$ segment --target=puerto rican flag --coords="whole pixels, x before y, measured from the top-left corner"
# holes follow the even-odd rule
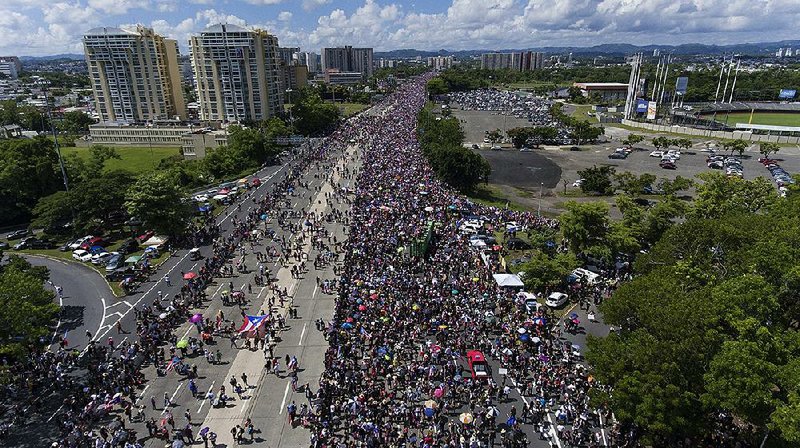
[[[239,329],[239,333],[243,333],[254,332],[262,327],[267,322],[269,315],[260,315],[258,316],[246,316],[246,319],[243,324]]]

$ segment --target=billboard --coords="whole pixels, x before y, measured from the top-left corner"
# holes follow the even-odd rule
[[[648,109],[648,101],[643,99],[637,99],[636,108],[636,112],[639,113],[646,113]]]
[[[649,101],[647,107],[647,116],[646,118],[651,120],[656,118],[657,106],[657,102],[653,101]]]
[[[678,77],[676,81],[675,92],[678,95],[685,95],[686,91],[687,91],[688,81],[688,77]]]
[[[782,99],[791,99],[795,97],[798,90],[794,89],[781,89],[779,94],[779,98]]]

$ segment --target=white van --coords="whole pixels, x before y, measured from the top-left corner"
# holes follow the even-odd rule
[[[577,268],[572,271],[572,275],[580,279],[581,283],[588,285],[593,285],[599,281],[600,276],[593,272],[583,268]]]

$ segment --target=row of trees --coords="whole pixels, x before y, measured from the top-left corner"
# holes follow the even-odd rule
[[[588,66],[548,68],[530,71],[504,70],[488,70],[460,67],[455,67],[445,71],[440,75],[441,81],[435,81],[436,93],[446,93],[450,91],[465,91],[499,84],[504,85],[519,83],[533,84],[533,90],[543,93],[555,91],[559,86],[568,85],[574,82],[628,82],[630,74],[630,67],[624,64],[599,67]],[[737,78],[735,99],[744,100],[776,100],[780,89],[800,86],[800,72],[789,68],[774,67],[751,72],[740,71]],[[719,67],[695,67],[692,72],[686,71],[686,64],[676,63],[671,65],[668,82],[673,82],[679,76],[689,76],[689,84],[685,97],[685,101],[714,101],[720,72]],[[657,64],[644,64],[641,75],[643,79],[655,79]],[[583,98],[574,89],[570,96],[580,102]]]
[[[550,112],[553,117],[559,121],[566,127],[570,129],[570,136],[578,145],[597,140],[600,136],[604,134],[604,128],[601,126],[594,126],[586,120],[570,116],[563,112],[561,103],[555,103],[550,107]]]
[[[567,213],[561,218],[562,230],[575,251],[625,253],[647,246],[649,250],[635,259],[635,278],[620,287],[600,308],[606,322],[620,330],[604,338],[589,338],[587,357],[596,379],[613,387],[612,395],[597,391],[593,398],[596,405],[609,405],[621,423],[638,427],[644,445],[672,446],[691,438],[693,446],[718,429],[722,412],[740,428],[744,441],[755,447],[770,430],[768,446],[796,446],[800,441],[800,305],[800,251],[799,196],[791,194],[785,199],[778,198],[773,187],[763,179],[743,180],[712,172],[702,174],[694,203],[670,199],[646,210],[622,196],[617,202],[624,219],[617,223],[609,222],[604,204],[569,204]],[[675,204],[683,204],[681,209],[669,209]]]
[[[420,113],[418,119],[418,137],[423,153],[439,178],[448,184],[462,192],[473,192],[480,182],[486,182],[491,171],[490,165],[481,155],[463,147],[464,134],[457,119],[436,116],[426,107]]]

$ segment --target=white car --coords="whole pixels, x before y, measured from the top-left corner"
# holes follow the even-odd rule
[[[194,200],[198,202],[207,202],[209,198],[209,196],[205,194],[199,194],[195,196],[194,195]]]
[[[568,296],[567,294],[559,292],[552,292],[545,301],[545,305],[551,308],[557,308],[563,306],[567,302]]]
[[[584,179],[580,178],[582,179],[577,179],[572,185],[572,186],[577,188],[581,186],[584,181]]]
[[[92,255],[92,254],[85,250],[79,249],[74,251],[73,250],[72,256],[74,259],[83,262],[87,262],[91,261]]]
[[[87,241],[91,240],[95,236],[89,235],[83,237],[76,240],[69,245],[69,248],[75,250],[79,249],[81,245]]]
[[[576,277],[588,285],[592,285],[598,282],[600,276],[593,272],[583,268],[577,268],[572,271],[572,275]]]
[[[667,153],[667,154],[677,160],[680,159],[681,153],[679,150],[669,150]]]
[[[651,157],[662,157],[664,154],[664,152],[659,150],[654,150],[648,155]]]
[[[106,264],[107,262],[113,255],[118,254],[118,252],[103,252],[96,254],[91,257],[91,263],[97,265]]]

